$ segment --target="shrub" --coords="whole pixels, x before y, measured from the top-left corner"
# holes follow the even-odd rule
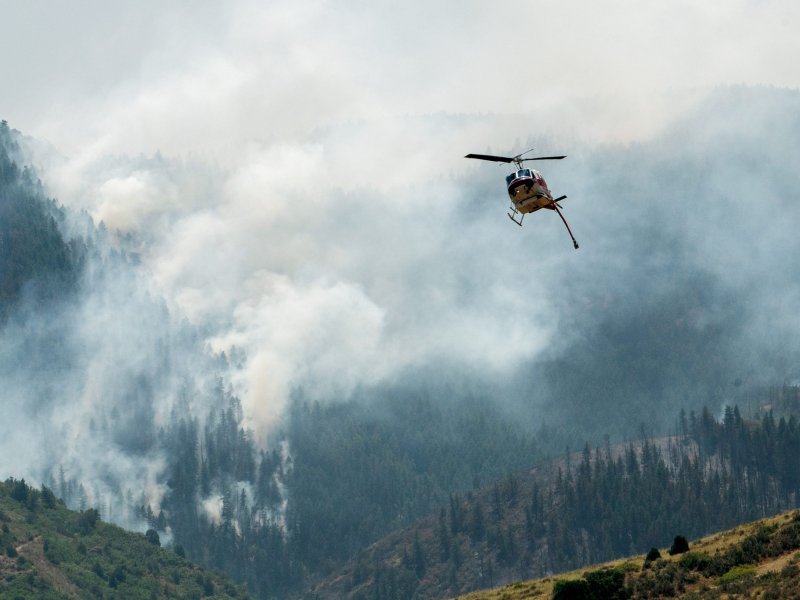
[[[774,535],[770,544],[770,549],[772,554],[782,554],[800,548],[800,524],[794,522],[783,527]]]
[[[755,576],[756,572],[756,566],[751,564],[739,565],[732,568],[726,573],[717,579],[717,584],[723,586],[747,577]]]
[[[584,575],[588,585],[591,598],[601,598],[605,600],[624,600],[629,598],[629,594],[625,588],[624,583],[625,577],[624,573],[616,569],[603,569],[595,571],[589,572]]]
[[[660,552],[656,547],[652,547],[648,552],[645,558],[645,564],[647,567],[651,563],[661,558]]]
[[[588,582],[583,578],[578,580],[560,580],[555,582],[553,590],[553,600],[591,600]]]
[[[640,572],[641,568],[637,561],[633,560],[628,560],[614,567],[617,570],[624,574],[634,572]]]
[[[684,553],[689,550],[689,546],[688,542],[684,536],[680,535],[675,536],[673,543],[668,552],[671,555],[675,555]]]
[[[43,552],[46,559],[54,565],[58,565],[64,562],[71,562],[71,550],[68,544],[56,538],[49,539],[44,537],[43,544]]]
[[[751,535],[743,539],[739,545],[727,553],[730,554],[734,564],[746,564],[756,562],[762,557],[767,555],[767,550],[773,530],[766,526],[760,528]]]
[[[678,561],[683,568],[693,571],[706,572],[711,564],[711,559],[707,554],[700,552],[687,552]]]
[[[652,595],[656,597],[667,597],[674,596],[682,584],[682,571],[676,563],[671,561],[660,561],[655,564]]]

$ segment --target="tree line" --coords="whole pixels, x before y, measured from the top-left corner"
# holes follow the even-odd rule
[[[350,587],[359,590],[358,598],[442,597],[520,579],[544,576],[668,545],[677,533],[692,539],[796,507],[800,490],[800,473],[796,461],[800,447],[800,426],[795,416],[776,418],[770,411],[757,420],[745,420],[736,406],[725,408],[721,419],[715,419],[708,409],[678,415],[683,432],[667,438],[650,438],[620,446],[583,447],[582,452],[569,454],[555,463],[548,473],[534,476],[524,473],[510,476],[485,489],[462,496],[454,494],[437,515],[410,529],[391,553],[386,547],[375,551],[395,558],[376,563],[374,555],[363,553],[351,569]]]

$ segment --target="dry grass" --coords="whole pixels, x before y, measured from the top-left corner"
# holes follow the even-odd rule
[[[512,583],[500,588],[474,592],[457,597],[456,600],[519,600],[534,599],[549,600],[552,596],[554,583],[558,580],[580,579],[585,572],[605,568],[621,568],[628,562],[628,569],[640,570],[644,562],[644,554],[586,567],[547,578]],[[717,551],[722,552],[731,546],[738,543],[761,527],[772,525],[782,525],[790,521],[797,511],[793,511],[744,525],[697,540],[690,543],[691,551],[703,552],[712,557]],[[766,561],[758,565],[758,575],[772,572],[779,572],[788,565],[798,561],[798,553],[793,551],[780,557]],[[707,579],[701,579],[688,588],[686,592],[697,592],[703,588],[714,588],[714,581]],[[678,561],[681,555],[669,556],[667,547],[659,549],[664,560]]]

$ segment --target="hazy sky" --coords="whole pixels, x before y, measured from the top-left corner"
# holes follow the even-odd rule
[[[445,358],[498,375],[542,350],[557,325],[545,307],[549,294],[538,282],[578,260],[555,220],[544,227],[543,239],[564,241],[546,265],[529,265],[523,276],[511,257],[530,250],[505,219],[501,169],[462,160],[466,152],[505,151],[543,134],[543,151],[571,153],[561,142],[637,140],[653,134],[716,84],[761,84],[800,87],[800,5],[790,0],[644,1],[519,0],[439,2],[234,0],[227,2],[129,0],[56,2],[0,0],[0,73],[3,79],[0,116],[25,134],[52,144],[64,159],[44,164],[43,179],[62,203],[86,210],[112,228],[141,234],[143,266],[150,281],[177,314],[205,327],[215,349],[243,348],[249,360],[234,376],[252,425],[271,424],[296,386],[323,394],[345,394],[357,384],[378,381],[396,368]],[[468,193],[454,178],[470,176],[477,187],[497,178],[497,219],[471,224],[462,211]],[[569,166],[548,168],[550,184],[563,189]]]
[[[1,0],[0,70],[4,77],[2,113],[16,128],[51,141],[69,155],[80,152],[175,153],[209,152],[219,156],[250,140],[303,140],[316,129],[348,121],[411,114],[527,111],[586,96],[605,95],[627,97],[655,92],[686,90],[721,83],[758,83],[797,87],[800,77],[794,61],[800,52],[796,30],[800,20],[800,7],[790,0],[653,1],[503,0],[493,3],[474,0],[455,2],[272,1],[234,0],[230,2],[126,0],[111,3],[91,0],[69,2]]]

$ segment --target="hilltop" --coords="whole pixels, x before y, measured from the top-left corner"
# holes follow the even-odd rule
[[[651,550],[647,555],[639,555],[551,577],[514,583],[498,588],[459,596],[459,600],[508,600],[566,598],[577,600],[594,597],[628,599],[660,597],[691,598],[749,597],[780,598],[797,597],[800,581],[800,511],[793,511],[708,536],[691,543],[687,552],[670,554],[672,547]]]
[[[48,599],[63,598],[190,598],[197,599],[205,597],[248,599],[248,593],[221,575],[196,566],[182,557],[183,550],[179,545],[172,551],[161,548],[158,534],[150,529],[146,535],[129,532],[101,520],[98,512],[93,509],[77,512],[68,510],[48,488],[34,489],[23,481],[9,479],[0,485],[0,597]]]

